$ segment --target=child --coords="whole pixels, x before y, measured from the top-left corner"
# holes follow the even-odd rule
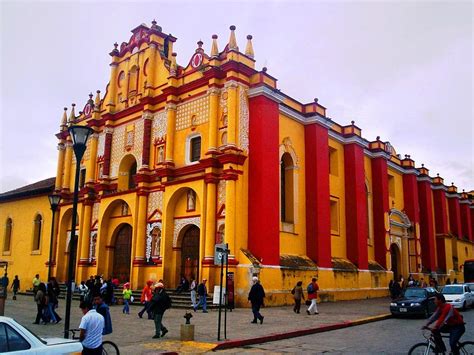
[[[130,285],[128,282],[124,284],[123,297],[124,302],[123,313],[128,314],[130,314],[129,309],[129,303],[132,295],[132,291],[130,289]]]

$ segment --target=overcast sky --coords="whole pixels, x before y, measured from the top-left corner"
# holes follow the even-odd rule
[[[100,89],[103,93],[109,78],[110,53],[114,42],[129,41],[132,29],[143,22],[150,26],[153,19],[167,32],[178,38],[174,48],[180,65],[187,64],[200,38],[209,54],[212,34],[218,34],[219,51],[223,49],[229,39],[229,25],[235,25],[238,44],[243,52],[247,34],[252,34],[257,70],[266,65],[270,74],[278,79],[278,86],[284,92],[304,103],[310,102],[317,96],[333,120],[344,125],[354,119],[367,140],[373,140],[379,135],[383,141],[389,140],[399,154],[410,154],[419,167],[423,162],[433,177],[438,173],[445,178],[445,184],[455,183],[460,191],[474,189],[473,166],[473,6],[471,1],[326,2],[316,1],[243,1],[223,2],[191,1],[109,2],[73,1],[69,2],[19,1],[0,1],[1,14],[0,171],[0,192],[5,191],[55,175],[57,159],[56,137],[63,108],[74,102],[81,110],[90,93]]]

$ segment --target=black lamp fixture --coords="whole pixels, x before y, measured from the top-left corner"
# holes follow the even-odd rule
[[[49,195],[48,197],[50,204],[50,205],[52,212],[51,232],[50,241],[49,259],[48,264],[48,276],[47,281],[49,281],[51,277],[52,260],[53,246],[54,233],[55,219],[55,213],[58,207],[61,200],[61,196],[58,194],[52,193],[54,194]]]
[[[95,131],[87,126],[73,125],[68,128],[68,130],[72,140],[74,153],[76,158],[76,165],[74,185],[71,231],[71,235],[69,249],[68,272],[66,304],[64,330],[64,338],[69,338],[70,313],[72,300],[73,286],[75,275],[76,264],[77,244],[76,228],[77,210],[79,183],[80,163],[87,147],[87,143],[89,136]]]

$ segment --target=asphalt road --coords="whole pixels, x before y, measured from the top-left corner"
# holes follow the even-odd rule
[[[420,328],[427,320],[419,318],[409,318],[405,319],[395,318],[334,331],[267,343],[248,346],[241,348],[230,349],[222,352],[235,353],[257,353],[262,352],[275,354],[284,353],[338,354],[407,354],[411,346],[424,340]],[[466,323],[466,332],[460,341],[474,340],[474,308],[461,313]]]

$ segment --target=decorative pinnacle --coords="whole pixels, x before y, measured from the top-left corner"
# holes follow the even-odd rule
[[[211,57],[217,57],[219,53],[218,51],[218,47],[217,40],[218,36],[215,34],[213,34],[212,37],[211,55]]]
[[[267,71],[267,67],[263,67],[262,70],[262,71],[266,73]]]
[[[154,19],[153,18],[152,23],[153,26],[157,24],[156,20]]]
[[[422,168],[424,168],[424,163],[421,164]]]
[[[441,174],[437,173],[437,177],[440,177],[440,175]]]
[[[352,127],[353,126],[355,125],[355,121],[353,119],[351,122]]]
[[[228,45],[228,49],[231,50],[237,50],[238,52],[238,48],[235,35],[235,31],[236,27],[235,25],[231,25],[230,28],[231,32]]]
[[[199,48],[202,48],[203,43],[202,40],[199,40],[197,43]]]
[[[377,136],[376,139],[378,141],[380,141],[380,136]]]
[[[251,58],[254,58],[254,52],[252,42],[252,38],[254,38],[250,35],[247,35],[247,43],[246,47],[245,54],[246,55]]]
[[[114,49],[117,49],[118,48],[118,44],[116,41],[114,44]]]

